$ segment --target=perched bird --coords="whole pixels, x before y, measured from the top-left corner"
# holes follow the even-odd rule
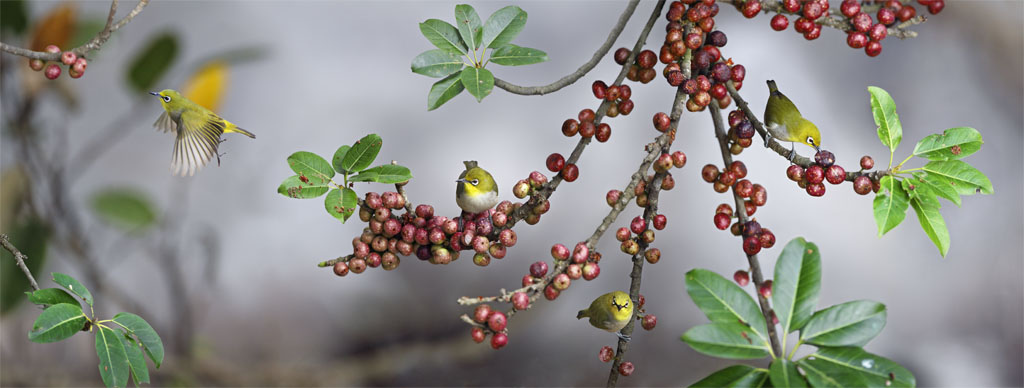
[[[797,142],[806,144],[818,150],[821,143],[819,130],[813,123],[803,117],[792,101],[778,90],[773,80],[768,80],[767,83],[770,93],[766,107],[764,116],[765,126],[771,136],[765,138],[765,144],[767,148],[770,137],[774,137],[781,141],[793,142],[794,147]],[[795,150],[792,148],[789,157],[791,161],[795,155]]]
[[[496,183],[491,174],[485,170],[479,167],[476,161],[464,161],[466,169],[462,172],[457,180],[456,197],[456,202],[461,209],[468,213],[476,214],[484,212],[493,207],[498,203],[498,188]]]
[[[588,317],[591,325],[597,328],[612,332],[624,340],[629,341],[630,337],[622,335],[619,331],[632,319],[633,311],[633,306],[628,294],[621,291],[614,291],[600,296],[595,299],[587,309],[580,310],[577,315],[577,319]]]
[[[176,136],[172,157],[171,167],[175,175],[192,175],[208,162],[215,156],[220,164],[220,156],[217,152],[219,144],[224,141],[220,138],[222,134],[236,132],[255,139],[255,135],[220,117],[208,109],[185,98],[177,91],[169,89],[158,92],[149,92],[161,99],[161,104],[165,111],[159,117],[153,126],[164,132],[174,132]]]

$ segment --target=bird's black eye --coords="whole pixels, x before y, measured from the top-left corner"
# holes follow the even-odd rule
[[[814,141],[813,137],[808,137],[807,140],[808,143],[812,145],[814,145]]]
[[[171,97],[169,96],[162,96],[160,97],[164,100],[162,101],[169,103],[171,101]]]
[[[478,179],[473,179],[470,183],[475,186],[478,185],[479,181]]]

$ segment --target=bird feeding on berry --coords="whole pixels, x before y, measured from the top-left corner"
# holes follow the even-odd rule
[[[821,143],[819,130],[813,123],[803,117],[793,102],[778,90],[773,80],[767,80],[770,93],[764,114],[765,126],[770,135],[764,139],[767,148],[769,139],[773,137],[781,141],[793,142],[794,148],[796,143],[806,144],[818,150]],[[795,151],[792,147],[789,158],[792,162],[795,155]]]

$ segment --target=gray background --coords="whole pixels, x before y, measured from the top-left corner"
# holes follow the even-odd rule
[[[669,109],[673,91],[660,77],[648,85],[632,85],[636,108],[630,116],[611,119],[612,141],[592,144],[580,161],[580,180],[559,187],[541,224],[516,228],[520,241],[505,258],[481,269],[464,259],[442,268],[407,258],[396,272],[372,271],[339,279],[314,263],[350,252],[350,240],[363,228],[358,222],[340,223],[325,214],[321,200],[291,200],[276,194],[277,185],[291,173],[284,159],[298,149],[326,155],[372,131],[384,137],[380,158],[410,166],[415,177],[407,188],[414,202],[434,204],[438,213],[455,216],[452,179],[462,170],[461,160],[476,159],[500,181],[503,199],[511,199],[510,186],[533,170],[542,170],[549,152],[568,153],[577,141],[560,135],[560,122],[587,107],[596,108],[589,86],[594,79],[612,80],[618,68],[609,57],[578,83],[549,96],[518,97],[497,89],[480,104],[464,93],[434,112],[426,112],[426,93],[434,80],[409,72],[410,59],[431,47],[416,25],[427,18],[453,19],[454,3],[426,2],[155,2],[110,41],[74,86],[83,108],[65,118],[52,100],[42,120],[53,128],[67,124],[73,149],[129,110],[140,109],[130,134],[72,187],[84,214],[89,194],[107,186],[140,185],[165,210],[187,196],[186,238],[204,232],[194,224],[217,224],[223,252],[215,287],[202,287],[199,255],[182,258],[191,285],[204,291],[189,301],[168,297],[153,262],[140,251],[118,258],[110,280],[137,289],[136,299],[151,301],[162,334],[174,323],[169,303],[195,303],[199,310],[196,362],[190,375],[170,357],[156,376],[162,384],[235,385],[603,385],[609,368],[595,354],[616,338],[572,318],[597,294],[629,287],[629,264],[610,235],[601,240],[602,274],[595,282],[579,282],[554,302],[543,301],[510,322],[510,345],[499,352],[471,342],[455,298],[517,287],[530,262],[547,259],[552,243],[572,244],[590,235],[607,211],[603,193],[625,185],[652,137],[650,116]],[[792,31],[770,31],[766,14],[749,21],[724,6],[716,24],[730,37],[723,54],[748,68],[743,94],[755,112],[763,112],[766,79],[773,79],[823,131],[823,144],[850,170],[865,153],[884,165],[886,149],[878,141],[868,105],[867,85],[883,86],[895,99],[905,132],[896,158],[901,161],[920,138],[958,125],[980,129],[985,146],[967,161],[987,174],[995,186],[994,195],[965,197],[962,209],[942,201],[952,243],[948,256],[942,259],[913,216],[880,239],[871,212],[871,197],[856,196],[849,185],[830,187],[823,198],[811,198],[785,178],[786,160],[755,146],[741,155],[753,180],[769,188],[769,202],[755,216],[776,234],[780,245],[761,254],[763,266],[770,268],[785,242],[800,235],[818,244],[823,254],[823,283],[819,307],[857,299],[879,300],[888,307],[888,326],[866,349],[906,365],[922,386],[1022,386],[1022,374],[1022,110],[1022,2],[1012,1],[948,1],[945,12],[914,28],[921,36],[910,40],[886,39],[882,56],[873,59],[847,47],[840,32],[828,29],[810,43]],[[678,340],[684,330],[707,321],[686,295],[682,274],[696,267],[727,274],[746,266],[737,239],[711,226],[715,205],[732,201],[699,179],[701,165],[721,162],[707,113],[685,113],[674,148],[689,155],[687,167],[674,173],[678,187],[662,196],[661,210],[670,220],[656,243],[664,259],[645,271],[642,294],[659,321],[656,330],[636,332],[627,358],[637,364],[634,376],[619,380],[622,385],[686,385],[732,362],[700,355]],[[168,174],[171,139],[150,127],[160,110],[158,103],[129,94],[123,69],[153,33],[172,30],[182,38],[182,55],[165,87],[179,87],[188,63],[225,50],[256,44],[269,50],[264,60],[231,68],[231,84],[219,113],[258,135],[256,141],[229,135],[224,163],[185,180]],[[530,21],[514,43],[546,50],[551,61],[526,67],[489,66],[499,77],[521,85],[545,84],[575,69],[591,56],[623,9],[624,2],[522,2]],[[42,385],[99,384],[91,336],[77,336],[63,344],[29,345],[24,335],[38,311],[24,306],[3,319],[1,357],[5,377]],[[632,46],[654,3],[643,2],[614,47]],[[120,235],[97,226],[94,245],[106,250]],[[102,18],[109,3],[85,2],[82,13]],[[475,2],[482,19],[509,2]],[[46,269],[80,274],[69,260],[52,260]],[[658,49],[665,21],[660,19],[648,42]],[[630,206],[615,226],[622,226],[641,210]],[[43,13],[54,3],[32,2],[33,13]],[[118,306],[100,305],[99,316],[118,313]],[[11,163],[6,144],[2,162]],[[89,226],[100,223],[86,213]]]

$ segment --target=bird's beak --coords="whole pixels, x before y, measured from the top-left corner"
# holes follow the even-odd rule
[[[157,92],[150,92],[148,93],[155,96],[159,96],[159,93]]]
[[[462,178],[464,179],[459,179],[455,180],[456,182],[461,183],[465,183],[466,181],[466,179]]]
[[[814,145],[814,149],[815,148],[817,152],[820,152],[820,147],[818,145]]]

